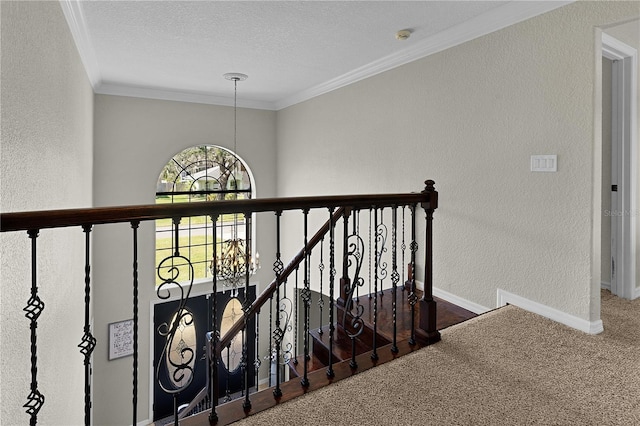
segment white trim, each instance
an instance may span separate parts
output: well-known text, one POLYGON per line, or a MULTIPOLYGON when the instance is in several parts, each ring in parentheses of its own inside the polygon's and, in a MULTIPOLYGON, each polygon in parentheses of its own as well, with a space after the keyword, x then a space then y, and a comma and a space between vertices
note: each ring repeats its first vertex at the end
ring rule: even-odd
POLYGON ((433 295, 437 297, 452 303, 476 314, 482 314, 492 310, 492 309, 470 301, 443 290, 433 287, 433 295))
POLYGON ((93 46, 90 39, 85 19, 79 1, 67 0, 59 0, 59 2, 73 38, 90 83, 94 90, 101 80, 98 63, 93 46))
POLYGON ((603 282, 602 280, 601 284, 601 288, 606 290, 611 291, 611 283, 609 282, 603 282))
MULTIPOLYGON (((98 82, 94 87, 94 93, 100 94, 162 100, 228 106, 234 106, 234 99, 231 97, 221 96, 217 95, 184 91, 153 87, 135 86, 109 82, 98 82)), ((275 103, 263 101, 238 99, 237 102, 238 107, 268 110, 276 110, 275 103)))
MULTIPOLYGON (((463 298, 441 289, 435 287, 431 290, 434 296, 447 301, 463 308, 472 312, 476 314, 483 314, 493 309, 481 305, 463 298)), ((425 290, 424 289, 424 283, 420 281, 416 280, 416 288, 421 291, 425 290)))
POLYGON ((616 261, 623 266, 616 268, 617 275, 612 283, 612 288, 615 294, 628 299, 633 299, 638 297, 636 286, 636 224, 640 213, 638 209, 637 192, 638 172, 637 168, 638 142, 638 113, 637 96, 638 66, 638 53, 636 49, 627 45, 605 33, 602 33, 602 56, 616 62, 614 66, 615 80, 619 82, 614 90, 614 97, 618 93, 618 104, 622 112, 620 116, 622 132, 619 143, 618 156, 618 172, 613 182, 619 184, 618 203, 610 207, 618 214, 611 216, 619 218, 616 235, 613 236, 617 243, 617 247, 612 247, 612 252, 617 255, 616 261))
MULTIPOLYGON (((279 110, 315 97, 372 76, 458 45, 572 3, 573 1, 512 1, 454 27, 450 28, 408 48, 382 58, 321 84, 275 102, 238 100, 238 105, 242 107, 271 110, 279 110)), ((116 83, 102 81, 94 50, 90 40, 88 29, 78 1, 68 0, 60 0, 61 5, 90 81, 95 93, 156 99, 222 105, 231 105, 231 99, 217 95, 178 91, 149 87, 123 85, 116 83)))
POLYGON ((564 312, 514 294, 498 288, 497 293, 497 306, 499 307, 511 304, 519 307, 528 311, 542 316, 589 334, 596 334, 600 333, 604 330, 602 320, 590 321, 574 316, 564 312))

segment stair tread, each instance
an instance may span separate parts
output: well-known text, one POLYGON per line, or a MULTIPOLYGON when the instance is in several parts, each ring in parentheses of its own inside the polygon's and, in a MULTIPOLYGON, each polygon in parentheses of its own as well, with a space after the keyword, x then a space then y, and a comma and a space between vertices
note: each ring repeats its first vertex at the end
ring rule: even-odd
MULTIPOLYGON (((337 362, 350 359, 352 356, 352 340, 344 330, 340 327, 336 327, 334 331, 333 344, 333 362, 337 362)), ((318 345, 320 346, 328 352, 329 344, 329 325, 322 328, 323 333, 321 334, 316 330, 311 331, 311 335, 314 342, 314 353, 317 353, 318 345)), ((372 346, 364 342, 357 337, 355 340, 355 352, 357 356, 372 350, 372 346)), ((389 343, 387 340, 379 336, 377 342, 378 347, 383 346, 389 343)), ((318 357, 322 359, 322 356, 318 357)))
MULTIPOLYGON (((304 374, 304 355, 300 355, 294 359, 298 362, 294 364, 293 360, 289 361, 289 365, 290 373, 292 377, 302 377, 304 374)), ((308 362, 308 372, 314 371, 326 367, 326 366, 318 357, 311 353, 308 362)))

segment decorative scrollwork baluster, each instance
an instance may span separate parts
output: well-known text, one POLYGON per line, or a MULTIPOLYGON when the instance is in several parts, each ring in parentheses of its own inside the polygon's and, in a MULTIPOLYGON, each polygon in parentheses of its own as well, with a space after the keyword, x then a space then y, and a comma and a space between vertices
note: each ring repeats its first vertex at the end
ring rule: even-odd
POLYGON ((29 230, 28 235, 31 240, 31 270, 32 278, 31 295, 24 310, 26 316, 30 321, 30 329, 31 333, 30 337, 31 345, 31 379, 30 392, 27 398, 27 403, 23 405, 30 417, 30 425, 37 425, 37 416, 43 405, 45 400, 44 395, 38 390, 37 371, 37 321, 44 309, 44 304, 38 295, 37 278, 37 247, 36 240, 40 230, 29 230))
POLYGON ((96 338, 91 334, 90 313, 90 247, 90 234, 92 227, 91 225, 86 225, 82 227, 85 234, 85 319, 83 331, 83 336, 81 342, 78 346, 84 357, 85 381, 84 379, 85 425, 89 425, 91 421, 91 356, 96 345, 96 338))
POLYGON ((388 274, 387 268, 388 268, 387 262, 383 261, 383 256, 388 250, 386 245, 388 237, 388 228, 384 222, 384 211, 381 207, 380 211, 379 224, 376 218, 376 231, 375 235, 376 243, 376 272, 380 290, 380 296, 383 296, 383 281, 387 278, 388 274))
POLYGON ((364 327, 364 322, 362 318, 364 310, 364 306, 359 303, 355 297, 358 288, 364 286, 364 279, 361 275, 361 270, 365 245, 364 240, 357 234, 356 219, 360 212, 358 211, 354 213, 353 227, 353 231, 350 235, 346 236, 345 243, 345 248, 346 252, 345 257, 346 271, 347 275, 351 275, 347 281, 350 283, 345 299, 345 304, 343 317, 342 321, 344 330, 351 339, 352 343, 352 357, 350 363, 351 368, 357 368, 355 345, 356 338, 363 333, 364 327), (347 327, 347 316, 351 315, 350 327, 347 327))
POLYGON ((158 298, 163 300, 170 299, 172 290, 179 291, 178 307, 171 323, 164 322, 158 326, 157 332, 165 341, 160 357, 157 361, 156 372, 156 380, 160 388, 166 393, 174 397, 174 423, 178 423, 178 409, 177 398, 178 394, 189 386, 193 379, 193 372, 192 362, 196 356, 194 350, 181 342, 174 346, 179 329, 193 324, 193 316, 186 308, 186 304, 190 296, 194 277, 194 268, 189 259, 181 255, 179 249, 179 233, 178 229, 179 219, 174 219, 175 229, 175 250, 173 255, 167 257, 160 262, 157 268, 157 274, 161 282, 156 291, 158 298), (186 272, 187 280, 181 279, 181 273, 186 272))

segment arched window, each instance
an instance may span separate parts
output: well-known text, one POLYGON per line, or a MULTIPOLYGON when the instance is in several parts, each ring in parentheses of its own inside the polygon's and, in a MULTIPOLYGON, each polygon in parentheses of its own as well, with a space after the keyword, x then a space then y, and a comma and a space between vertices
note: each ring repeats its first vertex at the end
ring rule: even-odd
MULTIPOLYGON (((170 274, 177 276, 174 281, 183 282, 211 277, 213 262, 213 232, 217 232, 218 253, 223 253, 227 247, 240 244, 251 256, 250 236, 246 235, 245 218, 240 214, 230 214, 219 217, 215 231, 210 217, 206 216, 183 218, 178 225, 170 219, 156 220, 156 285, 160 284, 170 274), (190 261, 192 269, 186 259, 190 261)), ((215 146, 204 145, 186 149, 173 157, 162 170, 157 182, 156 199, 157 204, 240 199, 250 199, 252 194, 251 174, 244 163, 231 151, 215 146)))

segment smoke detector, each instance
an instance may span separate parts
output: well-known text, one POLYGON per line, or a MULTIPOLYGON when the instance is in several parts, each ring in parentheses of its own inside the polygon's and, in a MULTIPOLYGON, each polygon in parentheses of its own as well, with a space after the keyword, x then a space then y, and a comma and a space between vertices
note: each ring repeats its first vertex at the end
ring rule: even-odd
POLYGON ((397 32, 395 36, 397 40, 399 40, 403 41, 409 38, 411 34, 412 31, 408 29, 404 29, 406 30, 401 30, 397 32))

